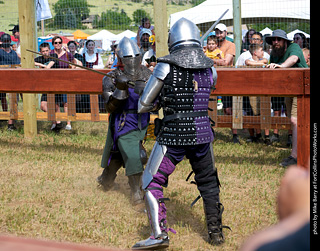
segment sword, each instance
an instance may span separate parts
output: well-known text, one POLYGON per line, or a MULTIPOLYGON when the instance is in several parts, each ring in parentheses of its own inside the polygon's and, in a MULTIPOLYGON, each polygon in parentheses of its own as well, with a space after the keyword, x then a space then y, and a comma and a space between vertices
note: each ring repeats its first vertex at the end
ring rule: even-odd
POLYGON ((228 11, 230 9, 227 9, 216 21, 208 30, 201 38, 200 41, 203 46, 204 39, 206 38, 206 37, 214 28, 220 21, 228 11))
POLYGON ((27 49, 26 50, 26 51, 36 54, 44 56, 48 58, 63 62, 80 68, 94 72, 108 77, 113 79, 115 77, 110 76, 105 73, 95 70, 94 69, 83 66, 67 61, 54 57, 41 54, 42 53, 37 52, 27 49))
MULTIPOLYGON (((83 66, 67 61, 54 57, 41 54, 41 53, 27 49, 25 50, 27 51, 36 54, 44 56, 48 58, 63 62, 80 68, 96 73, 100 74, 112 79, 114 79, 117 77, 112 76, 102 72, 95 70, 94 69, 83 66)), ((130 81, 127 83, 133 87, 135 86, 135 83, 131 81, 130 81)))

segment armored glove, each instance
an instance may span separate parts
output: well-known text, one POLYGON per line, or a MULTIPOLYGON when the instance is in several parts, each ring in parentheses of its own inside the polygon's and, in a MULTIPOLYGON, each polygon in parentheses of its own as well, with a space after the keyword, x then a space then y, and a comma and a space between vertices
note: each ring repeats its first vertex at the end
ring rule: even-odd
POLYGON ((125 75, 122 75, 118 76, 115 80, 115 85, 117 89, 122 90, 128 90, 128 86, 129 80, 125 75))

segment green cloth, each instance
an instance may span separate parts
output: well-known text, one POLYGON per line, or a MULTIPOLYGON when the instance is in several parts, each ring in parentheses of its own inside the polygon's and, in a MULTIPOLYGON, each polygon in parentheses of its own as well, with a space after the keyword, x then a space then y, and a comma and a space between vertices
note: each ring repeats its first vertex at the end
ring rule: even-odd
MULTIPOLYGON (((140 153, 139 142, 143 140, 147 131, 147 127, 141 130, 132 131, 126 134, 119 137, 116 143, 121 154, 122 158, 124 162, 125 172, 126 176, 137 174, 143 172, 143 166, 140 157, 140 153)), ((102 158, 101 165, 102 168, 106 168, 108 166, 108 162, 113 145, 112 133, 109 125, 107 137, 102 158)))
POLYGON ((279 58, 277 57, 273 57, 271 53, 270 59, 270 63, 283 64, 281 63, 285 62, 290 56, 295 55, 300 59, 291 67, 294 68, 308 68, 308 66, 306 63, 302 50, 299 46, 299 45, 295 43, 291 43, 287 48, 287 49, 283 57, 279 58))

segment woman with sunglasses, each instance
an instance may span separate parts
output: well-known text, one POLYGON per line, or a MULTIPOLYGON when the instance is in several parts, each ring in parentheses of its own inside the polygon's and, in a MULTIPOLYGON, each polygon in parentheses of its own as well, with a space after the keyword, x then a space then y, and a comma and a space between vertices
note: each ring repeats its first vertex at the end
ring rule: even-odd
MULTIPOLYGON (((59 59, 61 59, 65 61, 68 61, 73 63, 78 64, 78 60, 74 58, 74 57, 71 53, 66 51, 62 44, 63 40, 60 36, 56 36, 52 38, 52 44, 54 48, 55 49, 51 50, 50 54, 57 54, 59 59)), ((64 111, 67 113, 68 109, 67 98, 66 94, 61 94, 63 102, 64 111)), ((75 68, 75 66, 72 66, 66 63, 59 61, 59 68, 75 68)), ((62 124, 58 121, 56 124, 56 131, 60 131, 61 127, 62 129, 62 124)), ((67 121, 67 124, 65 128, 66 130, 70 130, 72 129, 70 121, 67 121)))

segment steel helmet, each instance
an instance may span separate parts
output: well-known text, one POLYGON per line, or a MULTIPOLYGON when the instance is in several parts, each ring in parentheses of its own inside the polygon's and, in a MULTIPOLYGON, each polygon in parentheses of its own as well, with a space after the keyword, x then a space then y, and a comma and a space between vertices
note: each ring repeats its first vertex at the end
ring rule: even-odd
POLYGON ((118 57, 121 61, 124 66, 124 70, 127 74, 131 75, 135 75, 139 69, 140 68, 141 60, 142 59, 140 50, 136 42, 126 37, 125 37, 120 40, 118 45, 116 49, 116 53, 118 57))
POLYGON ((185 18, 181 18, 173 25, 169 32, 168 41, 169 52, 171 52, 178 48, 182 46, 190 46, 201 47, 200 36, 200 32, 197 26, 191 21, 185 18))

